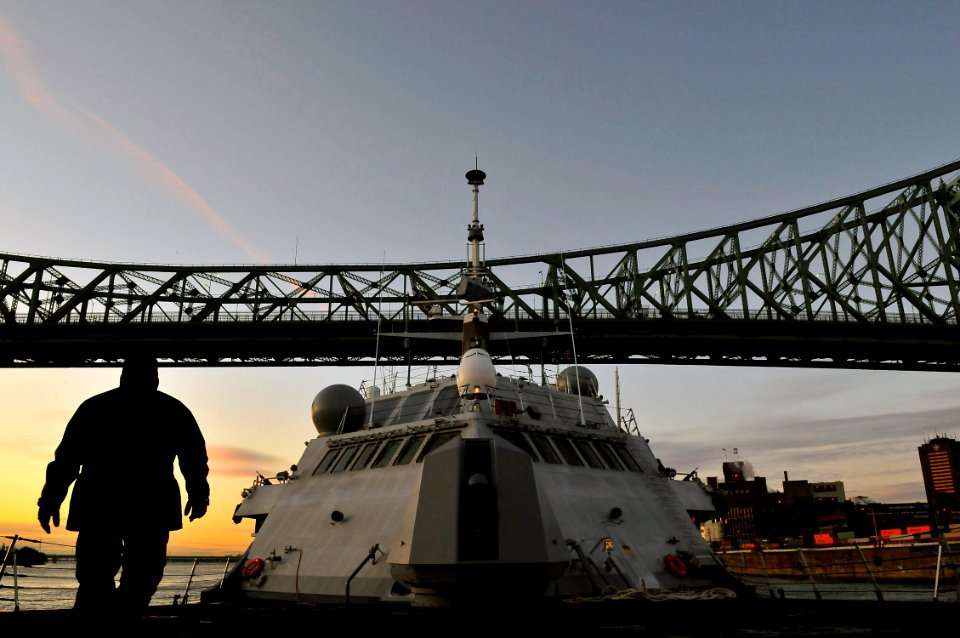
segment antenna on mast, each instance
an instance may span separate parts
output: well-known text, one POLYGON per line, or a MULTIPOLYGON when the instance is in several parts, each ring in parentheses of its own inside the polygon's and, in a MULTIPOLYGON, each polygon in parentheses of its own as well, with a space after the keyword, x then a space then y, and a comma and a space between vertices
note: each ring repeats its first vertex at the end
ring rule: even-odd
POLYGON ((483 306, 491 302, 494 295, 486 279, 484 270, 481 266, 481 244, 484 240, 483 226, 479 221, 479 186, 483 184, 486 177, 484 172, 475 167, 464 175, 473 192, 473 217, 468 229, 468 241, 470 245, 469 263, 462 274, 457 293, 458 297, 466 307, 462 340, 463 352, 476 347, 486 349, 489 337, 486 320, 482 315, 483 306))
MULTIPOLYGON (((471 224, 468 228, 468 241, 472 244, 471 263, 471 270, 470 275, 473 277, 478 277, 480 273, 480 244, 483 240, 483 225, 479 223, 479 186, 483 185, 486 177, 485 173, 477 168, 467 172, 465 176, 468 182, 472 187, 473 195, 473 219, 471 224)), ((474 162, 479 162, 476 158, 474 162)))

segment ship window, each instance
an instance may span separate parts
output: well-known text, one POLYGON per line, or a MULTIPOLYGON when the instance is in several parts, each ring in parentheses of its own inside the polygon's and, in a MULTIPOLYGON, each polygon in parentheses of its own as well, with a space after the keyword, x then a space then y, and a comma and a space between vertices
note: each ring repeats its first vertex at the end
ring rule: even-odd
MULTIPOLYGON (((554 396, 554 404, 558 418, 561 420, 576 424, 581 423, 581 402, 576 394, 564 394, 554 396)), ((584 412, 584 419, 586 416, 586 412, 584 412)))
POLYGON ((559 451, 564 460, 568 465, 579 466, 584 466, 583 462, 567 438, 560 436, 550 437, 556 447, 559 451))
POLYGON ((532 457, 534 461, 539 462, 539 456, 535 453, 533 448, 522 432, 515 430, 498 429, 493 430, 495 434, 524 451, 532 457))
POLYGON ((593 449, 588 441, 580 440, 574 440, 573 442, 575 446, 579 451, 590 467, 595 468, 604 468, 604 465, 593 449))
POLYGON ((393 458, 394 454, 399 447, 403 439, 389 439, 384 445, 377 456, 372 465, 373 468, 379 468, 387 466, 393 458))
POLYGON ((446 432, 439 432, 432 435, 416 459, 418 463, 422 461, 424 457, 435 449, 452 439, 460 436, 459 431, 448 431, 446 432))
POLYGON ((630 453, 629 450, 622 446, 616 445, 614 449, 618 456, 628 469, 632 471, 642 472, 642 468, 640 466, 630 453))
POLYGON ((433 390, 419 392, 409 395, 404 402, 399 411, 397 418, 397 423, 404 423, 423 419, 427 401, 432 397, 433 390))
POLYGON ((410 463, 413 459, 422 442, 426 438, 425 435, 418 435, 412 437, 406 441, 394 465, 404 465, 410 463))
POLYGON ((432 414, 435 416, 442 416, 450 413, 452 408, 456 403, 458 396, 456 385, 451 385, 443 388, 438 392, 432 407, 432 414))
POLYGON ((590 399, 584 398, 583 403, 583 408, 584 418, 587 423, 594 424, 605 424, 610 417, 608 412, 603 403, 596 399, 590 399))
POLYGON ((341 448, 332 448, 334 449, 329 449, 314 472, 314 475, 326 473, 329 468, 340 451, 341 448))
MULTIPOLYGON (((370 418, 372 424, 377 425, 386 425, 390 423, 390 416, 400 401, 401 397, 391 397, 380 400, 372 401, 372 414, 370 418)), ((371 406, 368 403, 368 411, 371 406)))
POLYGON ((554 395, 554 405, 558 418, 574 424, 584 424, 595 427, 608 423, 611 419, 603 403, 594 398, 586 397, 581 398, 575 394, 565 394, 554 395))
POLYGON ((625 469, 623 465, 612 450, 607 443, 596 442, 594 446, 596 450, 610 469, 621 470, 625 469))
POLYGON ((331 471, 335 473, 344 471, 356 455, 359 448, 360 447, 356 445, 345 448, 343 453, 339 458, 331 471))
POLYGON ((369 463, 380 444, 380 442, 369 442, 363 446, 358 456, 357 460, 351 468, 351 471, 365 468, 369 463))
POLYGON ((545 462, 553 464, 562 464, 561 460, 545 436, 538 434, 530 434, 535 447, 545 462))

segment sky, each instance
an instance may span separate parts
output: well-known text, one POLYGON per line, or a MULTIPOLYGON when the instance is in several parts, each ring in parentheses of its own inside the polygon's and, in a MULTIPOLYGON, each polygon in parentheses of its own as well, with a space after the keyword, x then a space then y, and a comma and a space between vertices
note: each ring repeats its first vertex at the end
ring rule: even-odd
MULTIPOLYGON (((658 238, 752 220, 865 190, 960 159, 960 91, 951 77, 960 44, 943 26, 960 22, 960 5, 954 2, 586 1, 217 1, 1 0, 0 22, 0 252, 111 262, 204 265, 414 263, 463 259, 473 200, 463 174, 477 165, 488 174, 479 203, 488 258, 574 250, 658 238)), ((746 460, 777 490, 784 478, 844 482, 846 494, 886 502, 925 501, 917 448, 930 438, 960 432, 960 375, 935 372, 804 370, 639 364, 620 368, 621 404, 634 410, 639 428, 666 465, 704 477, 720 475, 723 460, 746 460)), ((232 512, 257 472, 272 474, 297 462, 305 442, 315 436, 309 409, 315 393, 335 382, 358 386, 373 370, 322 368, 161 369, 161 388, 191 407, 206 436, 211 468, 211 511, 170 536, 172 554, 240 553, 251 540, 252 525, 232 523, 232 512)), ((116 386, 120 370, 0 369, 0 464, 8 478, 0 497, 0 534, 45 540, 45 551, 72 547, 76 536, 60 527, 47 537, 36 522, 36 500, 65 424, 83 398, 116 386)), ((597 366, 601 393, 612 394, 615 370, 597 366)))

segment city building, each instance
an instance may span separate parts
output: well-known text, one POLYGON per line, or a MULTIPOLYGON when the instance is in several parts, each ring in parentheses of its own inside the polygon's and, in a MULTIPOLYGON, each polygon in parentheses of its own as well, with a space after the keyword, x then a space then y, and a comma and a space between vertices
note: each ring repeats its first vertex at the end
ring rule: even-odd
MULTIPOLYGON (((723 540, 738 546, 749 545, 759 538, 765 537, 771 533, 772 510, 771 495, 767 488, 766 477, 755 477, 751 463, 747 461, 725 461, 722 466, 724 481, 720 483, 716 477, 707 477, 707 485, 715 489, 721 496, 725 505, 725 510, 722 516, 722 526, 723 540)), ((715 536, 717 532, 712 532, 711 537, 715 536)))
POLYGON ((950 523, 960 519, 960 455, 960 443, 954 438, 949 438, 944 435, 939 435, 920 445, 918 450, 927 500, 932 518, 938 530, 947 529, 950 523))
POLYGON ((805 500, 809 500, 816 504, 834 504, 843 503, 846 499, 843 482, 839 481, 829 482, 817 482, 811 483, 806 480, 789 480, 788 474, 784 471, 783 492, 783 500, 785 505, 794 505, 805 500))
MULTIPOLYGON (((825 481, 791 480, 785 471, 781 492, 768 489, 766 477, 756 476, 749 461, 738 460, 723 462, 723 482, 716 477, 707 477, 706 482, 721 498, 723 506, 721 515, 709 524, 700 524, 705 538, 716 546, 750 548, 759 542, 768 546, 817 545, 833 545, 869 537, 879 543, 892 538, 930 534, 934 528, 935 514, 927 503, 884 504, 871 502, 862 496, 848 501, 842 481, 825 481)), ((928 502, 937 504, 943 527, 957 519, 958 499, 960 492, 960 442, 950 439, 935 439, 921 447, 921 460, 928 496, 932 495, 928 502)))

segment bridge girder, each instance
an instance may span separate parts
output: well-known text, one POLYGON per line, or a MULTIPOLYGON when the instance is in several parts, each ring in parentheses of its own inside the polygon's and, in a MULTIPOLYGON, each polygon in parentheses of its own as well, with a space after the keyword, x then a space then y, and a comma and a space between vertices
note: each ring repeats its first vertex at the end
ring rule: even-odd
MULTIPOLYGON (((960 254, 960 160, 884 186, 822 204, 745 223, 662 239, 568 252, 486 260, 484 281, 495 293, 487 308, 508 349, 493 345, 495 359, 562 364, 573 343, 580 362, 650 363, 932 370, 960 370, 960 254)), ((419 264, 222 266, 165 266, 90 262, 0 253, 0 367, 80 367, 117 364, 131 349, 149 348, 170 365, 249 366, 278 365, 367 365, 375 358, 395 364, 456 361, 460 342, 422 336, 459 330, 452 319, 462 310, 457 288, 469 265, 461 262, 419 264)))

